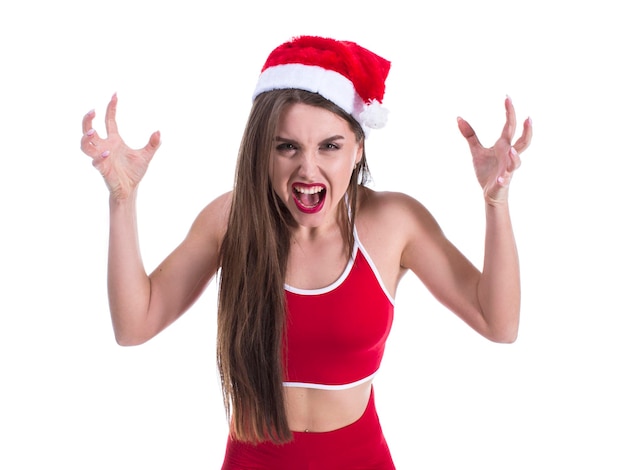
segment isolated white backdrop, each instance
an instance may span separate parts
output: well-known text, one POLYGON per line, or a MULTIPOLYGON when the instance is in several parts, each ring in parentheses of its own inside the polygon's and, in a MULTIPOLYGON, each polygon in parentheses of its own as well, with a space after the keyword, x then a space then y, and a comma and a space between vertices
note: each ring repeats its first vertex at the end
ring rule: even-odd
POLYGON ((196 214, 209 201, 231 187, 235 157, 256 77, 269 50, 296 34, 317 34, 356 41, 393 61, 385 103, 391 111, 388 127, 374 133, 366 146, 376 189, 406 191, 431 209, 449 237, 479 266, 482 254, 483 205, 466 146, 455 125, 458 114, 474 125, 485 144, 494 141, 504 123, 503 100, 511 95, 521 120, 530 114, 536 127, 534 141, 513 181, 511 204, 522 264, 523 300, 521 334, 514 345, 496 345, 484 340, 435 302, 415 279, 407 275, 397 294, 396 319, 376 385, 379 414, 399 469, 479 468, 483 469, 626 468, 626 415, 624 375, 624 201, 623 192, 625 108, 623 57, 626 36, 616 2, 503 1, 379 2, 294 1, 235 2, 176 1, 6 2, 0 7, 1 276, 0 307, 0 469, 132 469, 143 468, 218 469, 227 436, 214 360, 216 287, 214 283, 184 317, 148 344, 124 349, 114 343, 108 315, 105 282, 108 204, 106 188, 79 148, 82 116, 92 107, 97 111, 96 128, 104 133, 102 118, 111 93, 119 93, 119 129, 130 145, 143 146, 152 130, 161 130, 163 143, 142 185, 139 203, 140 239, 146 267, 150 270, 182 239, 196 214))

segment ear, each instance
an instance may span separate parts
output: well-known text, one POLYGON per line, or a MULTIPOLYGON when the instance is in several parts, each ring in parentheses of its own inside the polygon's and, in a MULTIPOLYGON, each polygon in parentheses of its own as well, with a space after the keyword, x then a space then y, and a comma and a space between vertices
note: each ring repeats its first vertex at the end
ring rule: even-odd
POLYGON ((364 141, 362 138, 358 144, 357 151, 357 156, 355 162, 355 164, 358 164, 362 160, 364 151, 364 141))

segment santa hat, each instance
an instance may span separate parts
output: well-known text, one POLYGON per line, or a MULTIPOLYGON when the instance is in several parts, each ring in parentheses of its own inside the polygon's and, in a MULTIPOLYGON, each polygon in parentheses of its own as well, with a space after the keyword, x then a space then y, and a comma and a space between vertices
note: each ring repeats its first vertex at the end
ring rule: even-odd
POLYGON ((264 65, 253 95, 253 100, 261 93, 277 89, 301 89, 319 94, 336 104, 358 121, 367 135, 370 129, 377 129, 386 125, 388 110, 382 107, 385 84, 391 62, 352 42, 314 36, 299 36, 279 46, 271 52, 264 65))

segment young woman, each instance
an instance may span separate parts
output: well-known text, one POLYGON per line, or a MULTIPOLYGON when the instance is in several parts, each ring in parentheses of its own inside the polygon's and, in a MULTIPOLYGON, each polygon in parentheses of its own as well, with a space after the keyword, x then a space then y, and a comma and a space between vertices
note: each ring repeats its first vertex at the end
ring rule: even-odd
POLYGON ((218 366, 231 427, 223 469, 395 469, 378 420, 372 385, 392 323, 395 291, 405 272, 412 271, 441 302, 486 338, 499 342, 515 341, 519 322, 520 286, 518 261, 507 201, 509 183, 520 162, 519 154, 529 146, 532 132, 530 120, 525 120, 521 137, 512 144, 517 120, 510 98, 505 99, 506 124, 494 147, 483 148, 469 124, 459 118, 459 129, 469 144, 478 180, 483 189, 486 214, 485 256, 482 271, 476 268, 446 239, 433 217, 420 203, 405 194, 368 190, 365 145, 367 133, 385 124, 386 112, 381 106, 390 62, 352 42, 306 36, 291 40, 272 51, 260 75, 240 149, 234 189, 208 204, 195 220, 186 238, 149 276, 143 267, 138 244, 135 204, 138 185, 161 141, 156 132, 145 147, 134 151, 122 141, 116 126, 116 96, 109 103, 105 118, 107 137, 99 137, 92 127, 93 111, 84 116, 81 147, 104 177, 110 191, 110 234, 108 284, 112 320, 117 341, 123 345, 141 344, 160 332, 191 306, 218 271, 220 275, 218 311, 218 366))

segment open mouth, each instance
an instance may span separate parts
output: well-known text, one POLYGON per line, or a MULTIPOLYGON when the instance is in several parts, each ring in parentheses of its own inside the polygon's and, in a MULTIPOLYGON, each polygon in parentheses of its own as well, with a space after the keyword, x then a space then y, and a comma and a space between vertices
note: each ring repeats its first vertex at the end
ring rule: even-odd
POLYGON ((292 192, 296 206, 300 211, 308 214, 315 213, 321 210, 325 201, 326 189, 324 185, 318 184, 309 184, 297 183, 292 186, 292 192))

